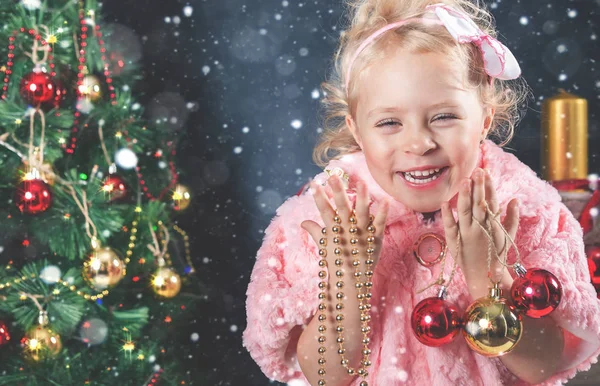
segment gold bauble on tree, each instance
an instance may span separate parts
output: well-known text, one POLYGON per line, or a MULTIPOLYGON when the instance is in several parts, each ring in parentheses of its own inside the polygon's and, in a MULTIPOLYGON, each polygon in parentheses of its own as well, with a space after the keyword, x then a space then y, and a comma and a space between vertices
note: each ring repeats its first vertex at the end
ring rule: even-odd
POLYGON ((191 199, 191 193, 188 187, 181 184, 177 184, 173 193, 172 198, 174 205, 174 209, 180 211, 184 210, 190 205, 191 199))
POLYGON ((98 78, 94 75, 87 75, 82 79, 82 84, 78 86, 78 90, 80 95, 88 99, 93 102, 99 100, 102 96, 102 91, 101 84, 98 78))
POLYGON ((22 341, 24 346, 24 356, 28 359, 35 361, 45 360, 46 359, 56 357, 60 352, 62 348, 62 343, 59 335, 46 326, 36 325, 28 330, 22 341))
POLYGON ((490 291, 490 295, 476 300, 469 306, 465 312, 463 334, 468 345, 472 350, 486 357, 494 357, 506 354, 513 350, 521 338, 523 330, 522 316, 516 312, 513 307, 506 303, 506 299, 501 297, 502 292, 497 283, 490 291))
POLYGON ((84 263, 83 271, 83 275, 90 285, 100 291, 114 287, 126 275, 126 268, 124 263, 120 256, 115 251, 108 247, 97 247, 84 263))
POLYGON ((162 297, 168 298, 172 298, 176 296, 179 292, 181 288, 181 279, 179 275, 173 269, 166 267, 160 267, 156 272, 153 277, 152 282, 152 287, 154 292, 158 295, 162 297))

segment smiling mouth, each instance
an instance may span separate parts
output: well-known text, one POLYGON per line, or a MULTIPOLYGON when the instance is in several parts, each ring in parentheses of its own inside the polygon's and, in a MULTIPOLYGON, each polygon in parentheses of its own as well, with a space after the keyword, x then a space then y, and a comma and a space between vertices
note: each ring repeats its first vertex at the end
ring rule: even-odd
POLYGON ((448 166, 441 168, 436 172, 432 174, 425 176, 418 176, 412 175, 406 172, 396 172, 399 174, 407 181, 416 184, 425 184, 433 181, 440 177, 448 168, 448 166))

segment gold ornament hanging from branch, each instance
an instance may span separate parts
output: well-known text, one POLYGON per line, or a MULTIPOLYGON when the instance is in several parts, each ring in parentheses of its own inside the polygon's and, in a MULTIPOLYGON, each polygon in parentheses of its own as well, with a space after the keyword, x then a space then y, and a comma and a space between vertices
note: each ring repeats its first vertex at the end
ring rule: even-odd
POLYGON ((102 90, 100 80, 94 75, 86 75, 83 80, 81 85, 78 86, 78 90, 80 95, 93 102, 95 102, 102 98, 102 90))
POLYGON ((174 209, 178 211, 182 211, 186 209, 190 205, 191 199, 191 192, 187 186, 181 184, 177 184, 173 193, 172 198, 174 206, 174 209))
POLYGON ((55 357, 62 351, 62 344, 60 336, 49 328, 41 325, 36 325, 28 330, 22 341, 24 348, 24 355, 26 358, 37 362, 46 359, 55 357))
POLYGON ((168 298, 172 298, 176 296, 180 291, 181 287, 181 279, 179 274, 175 272, 172 268, 166 267, 160 267, 153 276, 152 281, 152 288, 155 294, 161 297, 168 298))
POLYGON ((173 298, 178 294, 181 288, 181 277, 171 266, 170 257, 168 251, 168 247, 170 236, 168 228, 160 220, 158 224, 162 232, 162 237, 160 241, 162 248, 159 244, 158 238, 151 224, 148 224, 153 240, 153 244, 148 244, 148 248, 153 254, 158 268, 153 276, 150 284, 154 293, 159 296, 165 298, 173 298))
POLYGON ((126 268, 125 264, 117 252, 108 247, 100 247, 95 249, 84 263, 83 272, 83 276, 91 286, 100 291, 111 288, 117 285, 126 274, 126 268))

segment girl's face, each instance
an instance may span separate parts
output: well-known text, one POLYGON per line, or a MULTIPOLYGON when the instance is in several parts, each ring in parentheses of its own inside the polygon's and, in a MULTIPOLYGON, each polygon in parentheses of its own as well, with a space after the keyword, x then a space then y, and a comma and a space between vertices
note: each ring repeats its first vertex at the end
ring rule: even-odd
POLYGON ((463 73, 466 78, 466 70, 456 63, 450 63, 446 57, 438 53, 422 54, 412 54, 398 50, 364 70, 357 84, 358 95, 354 119, 350 114, 346 118, 346 123, 363 152, 370 172, 376 182, 390 195, 417 212, 432 212, 440 209, 442 201, 450 201, 459 190, 460 182, 471 175, 478 162, 480 140, 486 135, 493 117, 493 110, 484 109, 475 90, 466 90, 462 85, 463 73), (403 172, 416 170, 428 170, 430 174, 426 176, 426 172, 411 176, 403 172), (437 173, 430 169, 440 169, 437 173))

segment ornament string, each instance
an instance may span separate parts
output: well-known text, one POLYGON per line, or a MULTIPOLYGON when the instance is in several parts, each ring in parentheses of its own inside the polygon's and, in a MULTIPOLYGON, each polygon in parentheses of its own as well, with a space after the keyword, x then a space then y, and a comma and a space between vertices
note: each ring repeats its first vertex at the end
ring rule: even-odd
POLYGON ((29 161, 32 166, 37 168, 43 166, 44 149, 45 123, 45 117, 44 113, 38 108, 30 111, 30 136, 28 150, 28 155, 29 161), (34 144, 35 132, 35 115, 37 112, 40 116, 41 124, 41 129, 39 149, 39 160, 34 156, 35 150, 34 144))
MULTIPOLYGON (((38 39, 33 39, 32 51, 33 52, 29 53, 25 51, 20 43, 19 46, 26 56, 30 57, 34 65, 44 64, 48 61, 49 55, 50 50, 51 52, 51 47, 43 43, 41 47, 38 44, 38 39), (43 52, 43 56, 41 60, 38 60, 38 54, 39 50, 43 52)), ((47 36, 51 36, 48 27, 40 24, 36 27, 32 28, 36 36, 40 36, 39 35, 38 27, 42 28, 47 36)))
POLYGON ((5 141, 6 137, 8 137, 9 133, 6 133, 1 136, 0 137, 0 145, 4 147, 15 154, 20 158, 23 160, 27 159, 27 157, 17 149, 13 146, 5 141))
POLYGON ((85 225, 86 232, 88 236, 92 241, 93 245, 97 239, 97 230, 94 224, 89 215, 89 212, 87 204, 87 198, 85 190, 82 193, 82 200, 80 201, 77 197, 76 191, 70 184, 68 187, 75 202, 84 216, 86 222, 85 225), (91 227, 92 232, 89 231, 91 227))
POLYGON ((43 296, 41 295, 34 295, 24 292, 20 292, 20 296, 25 297, 31 299, 41 313, 45 312, 43 308, 37 299, 38 298, 43 298, 43 296))
POLYGON ((168 244, 170 239, 170 236, 167 228, 159 221, 159 227, 161 228, 163 235, 163 246, 162 251, 159 244, 157 236, 150 222, 148 222, 148 226, 153 240, 153 244, 147 244, 148 248, 153 254, 160 267, 164 265, 164 258, 167 253, 168 244))
POLYGON ((493 285, 500 283, 504 268, 511 267, 507 264, 506 264, 508 252, 512 246, 515 250, 516 256, 516 263, 521 263, 520 254, 517 247, 512 238, 498 219, 501 213, 500 209, 497 213, 493 213, 485 201, 485 209, 487 214, 485 222, 486 222, 485 228, 475 217, 474 219, 484 232, 488 239, 488 257, 487 261, 488 265, 488 277, 493 285), (502 249, 503 259, 500 259, 499 253, 496 247, 493 237, 493 228, 492 221, 495 221, 499 226, 505 236, 505 245, 506 243, 506 238, 510 241, 511 245, 506 248, 506 244, 502 249), (496 281, 492 278, 491 269, 492 253, 492 249, 494 250, 496 259, 502 266, 500 274, 500 278, 496 281))
MULTIPOLYGON (((486 226, 482 225, 477 219, 473 218, 482 229, 488 240, 488 255, 487 259, 488 269, 488 276, 492 284, 499 283, 501 279, 494 281, 491 274, 492 248, 497 260, 502 266, 502 270, 505 267, 511 267, 506 262, 509 249, 505 245, 499 253, 493 239, 493 230, 492 221, 495 221, 499 225, 505 236, 510 242, 516 253, 516 263, 521 263, 519 251, 512 238, 498 219, 501 212, 493 213, 486 202, 485 204, 485 209, 488 216, 486 216, 486 226), (503 259, 499 258, 501 253, 503 255, 503 259)), ((453 267, 450 275, 448 281, 444 280, 443 276, 445 265, 446 255, 442 258, 440 275, 437 280, 421 290, 417 291, 418 294, 436 285, 442 285, 448 287, 451 283, 456 271, 458 259, 455 257, 453 267)), ((460 256, 461 239, 459 231, 457 238, 457 248, 456 256, 460 256)))
POLYGON ((112 163, 110 160, 104 139, 103 132, 103 124, 101 120, 98 125, 98 132, 102 150, 103 150, 104 156, 108 165, 111 165, 112 163))

